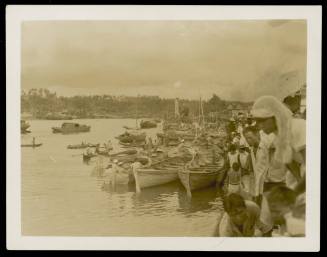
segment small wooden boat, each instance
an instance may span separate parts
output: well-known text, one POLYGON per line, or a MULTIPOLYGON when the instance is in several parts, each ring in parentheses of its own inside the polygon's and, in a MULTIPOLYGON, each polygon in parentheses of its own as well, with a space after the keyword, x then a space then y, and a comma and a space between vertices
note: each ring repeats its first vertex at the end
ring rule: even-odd
POLYGON ((32 148, 36 147, 39 147, 43 144, 41 143, 37 143, 39 144, 22 144, 21 147, 34 147, 32 148))
POLYGON ((69 145, 68 144, 67 149, 84 149, 89 147, 92 148, 93 146, 93 148, 98 146, 98 144, 86 144, 82 143, 82 144, 73 145, 69 145))
POLYGON ((141 133, 137 133, 127 132, 126 130, 126 132, 116 137, 120 142, 121 143, 129 143, 144 142, 146 137, 146 133, 145 132, 141 133))
POLYGON ((63 123, 61 127, 52 127, 53 134, 54 133, 60 133, 65 134, 74 133, 85 132, 89 132, 91 127, 86 125, 82 125, 78 123, 74 123, 67 122, 63 123))
POLYGON ((178 173, 179 178, 186 190, 189 197, 190 196, 191 198, 191 192, 194 190, 205 188, 215 184, 218 173, 216 170, 207 171, 197 170, 192 171, 190 170, 180 170, 178 173))
POLYGON ((124 126, 122 127, 128 130, 140 130, 140 128, 136 127, 132 127, 124 126))
POLYGON ((208 187, 214 185, 221 176, 219 175, 225 171, 224 167, 225 161, 222 155, 217 161, 215 156, 209 151, 204 151, 202 148, 202 155, 208 157, 212 160, 209 162, 203 162, 197 165, 186 165, 183 169, 178 171, 178 175, 181 182, 185 188, 189 197, 191 197, 191 193, 192 191, 208 187))
POLYGON ((178 170, 182 169, 185 163, 183 159, 178 156, 174 157, 167 158, 160 156, 155 159, 157 160, 152 159, 152 162, 149 167, 143 167, 136 169, 132 170, 134 177, 136 189, 137 192, 140 192, 142 188, 146 188, 150 187, 157 186, 172 182, 178 180, 178 170))
POLYGON ((154 121, 141 121, 140 124, 140 126, 142 129, 155 128, 157 127, 157 123, 154 121))
POLYGON ((95 150, 96 154, 104 156, 109 156, 109 151, 105 150, 96 150, 96 152, 95 150))
POLYGON ((123 145, 121 146, 125 148, 128 147, 126 148, 133 147, 143 147, 145 144, 145 142, 135 143, 127 143, 119 142, 120 145, 123 145))
POLYGON ((176 180, 178 180, 178 170, 176 169, 165 169, 145 168, 134 169, 133 171, 135 182, 136 187, 136 191, 139 192, 142 188, 146 188, 160 185, 172 182, 176 180))

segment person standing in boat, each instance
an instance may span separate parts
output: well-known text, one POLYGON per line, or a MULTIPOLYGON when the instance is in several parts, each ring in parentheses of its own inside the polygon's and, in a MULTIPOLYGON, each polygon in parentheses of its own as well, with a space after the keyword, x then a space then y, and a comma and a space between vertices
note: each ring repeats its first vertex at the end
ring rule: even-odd
POLYGON ((106 147, 107 152, 109 153, 113 148, 111 141, 112 140, 108 140, 108 143, 105 145, 106 147))
POLYGON ((86 148, 85 155, 89 155, 87 156, 92 155, 92 151, 90 147, 89 146, 86 148))

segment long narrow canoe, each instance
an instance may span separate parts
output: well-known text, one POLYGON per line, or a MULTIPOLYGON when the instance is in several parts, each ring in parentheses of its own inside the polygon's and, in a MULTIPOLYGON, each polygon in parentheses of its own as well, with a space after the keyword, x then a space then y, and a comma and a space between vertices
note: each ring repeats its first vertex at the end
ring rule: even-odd
POLYGON ((38 147, 42 145, 42 143, 38 143, 40 144, 22 144, 21 147, 34 147, 32 148, 37 147, 38 147))

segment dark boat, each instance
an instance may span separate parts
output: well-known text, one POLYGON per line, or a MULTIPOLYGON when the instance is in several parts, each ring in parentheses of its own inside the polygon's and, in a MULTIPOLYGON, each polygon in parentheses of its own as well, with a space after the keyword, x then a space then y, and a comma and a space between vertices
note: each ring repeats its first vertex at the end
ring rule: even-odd
POLYGON ((37 143, 39 144, 22 144, 21 147, 34 147, 32 148, 37 147, 38 147, 42 145, 42 143, 37 143))
POLYGON ((141 128, 136 127, 132 127, 124 126, 122 127, 128 130, 138 130, 141 128))
POLYGON ((127 143, 119 142, 120 145, 123 145, 121 146, 125 148, 128 147, 126 148, 133 147, 143 147, 145 144, 145 142, 135 143, 127 143))
POLYGON ((131 143, 140 142, 144 142, 146 138, 146 133, 137 133, 127 132, 126 130, 126 132, 116 137, 121 143, 131 143))
POLYGON ((90 161, 90 159, 98 155, 94 154, 84 154, 83 152, 83 161, 86 162, 90 161))
POLYGON ((82 143, 82 144, 73 145, 69 145, 68 144, 67 149, 84 149, 89 147, 93 147, 93 148, 98 146, 98 144, 88 144, 90 143, 86 144, 82 143))
POLYGON ((154 121, 143 121, 143 119, 140 123, 140 126, 142 129, 155 128, 157 127, 157 123, 154 121))
POLYGON ((90 126, 78 124, 79 123, 71 123, 65 122, 67 123, 63 123, 61 127, 52 127, 53 133, 60 133, 65 134, 74 133, 85 132, 89 132, 90 130, 90 126))

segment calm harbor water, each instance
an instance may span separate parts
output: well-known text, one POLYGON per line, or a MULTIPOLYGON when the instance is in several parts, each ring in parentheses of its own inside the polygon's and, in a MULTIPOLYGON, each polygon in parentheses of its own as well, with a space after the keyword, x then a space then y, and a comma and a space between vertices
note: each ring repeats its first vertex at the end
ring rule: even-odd
MULTIPOLYGON (((121 186, 114 191, 103 191, 101 187, 103 180, 90 175, 96 164, 93 160, 87 165, 82 162, 82 149, 76 150, 67 150, 67 144, 78 144, 84 141, 91 143, 103 143, 110 139, 115 149, 119 147, 118 142, 114 137, 124 132, 123 126, 135 126, 135 119, 86 119, 76 121, 82 124, 91 125, 91 132, 70 135, 52 134, 51 126, 60 126, 63 121, 57 121, 35 120, 29 121, 32 133, 21 136, 22 143, 31 143, 34 136, 37 143, 42 142, 42 146, 38 148, 22 148, 22 234, 37 236, 212 236, 216 227, 217 219, 221 211, 221 200, 214 187, 194 193, 191 200, 187 198, 185 190, 178 181, 158 187, 143 189, 140 195, 136 195, 134 186, 121 186)), ((154 135, 162 128, 145 130, 149 135, 154 135)))

